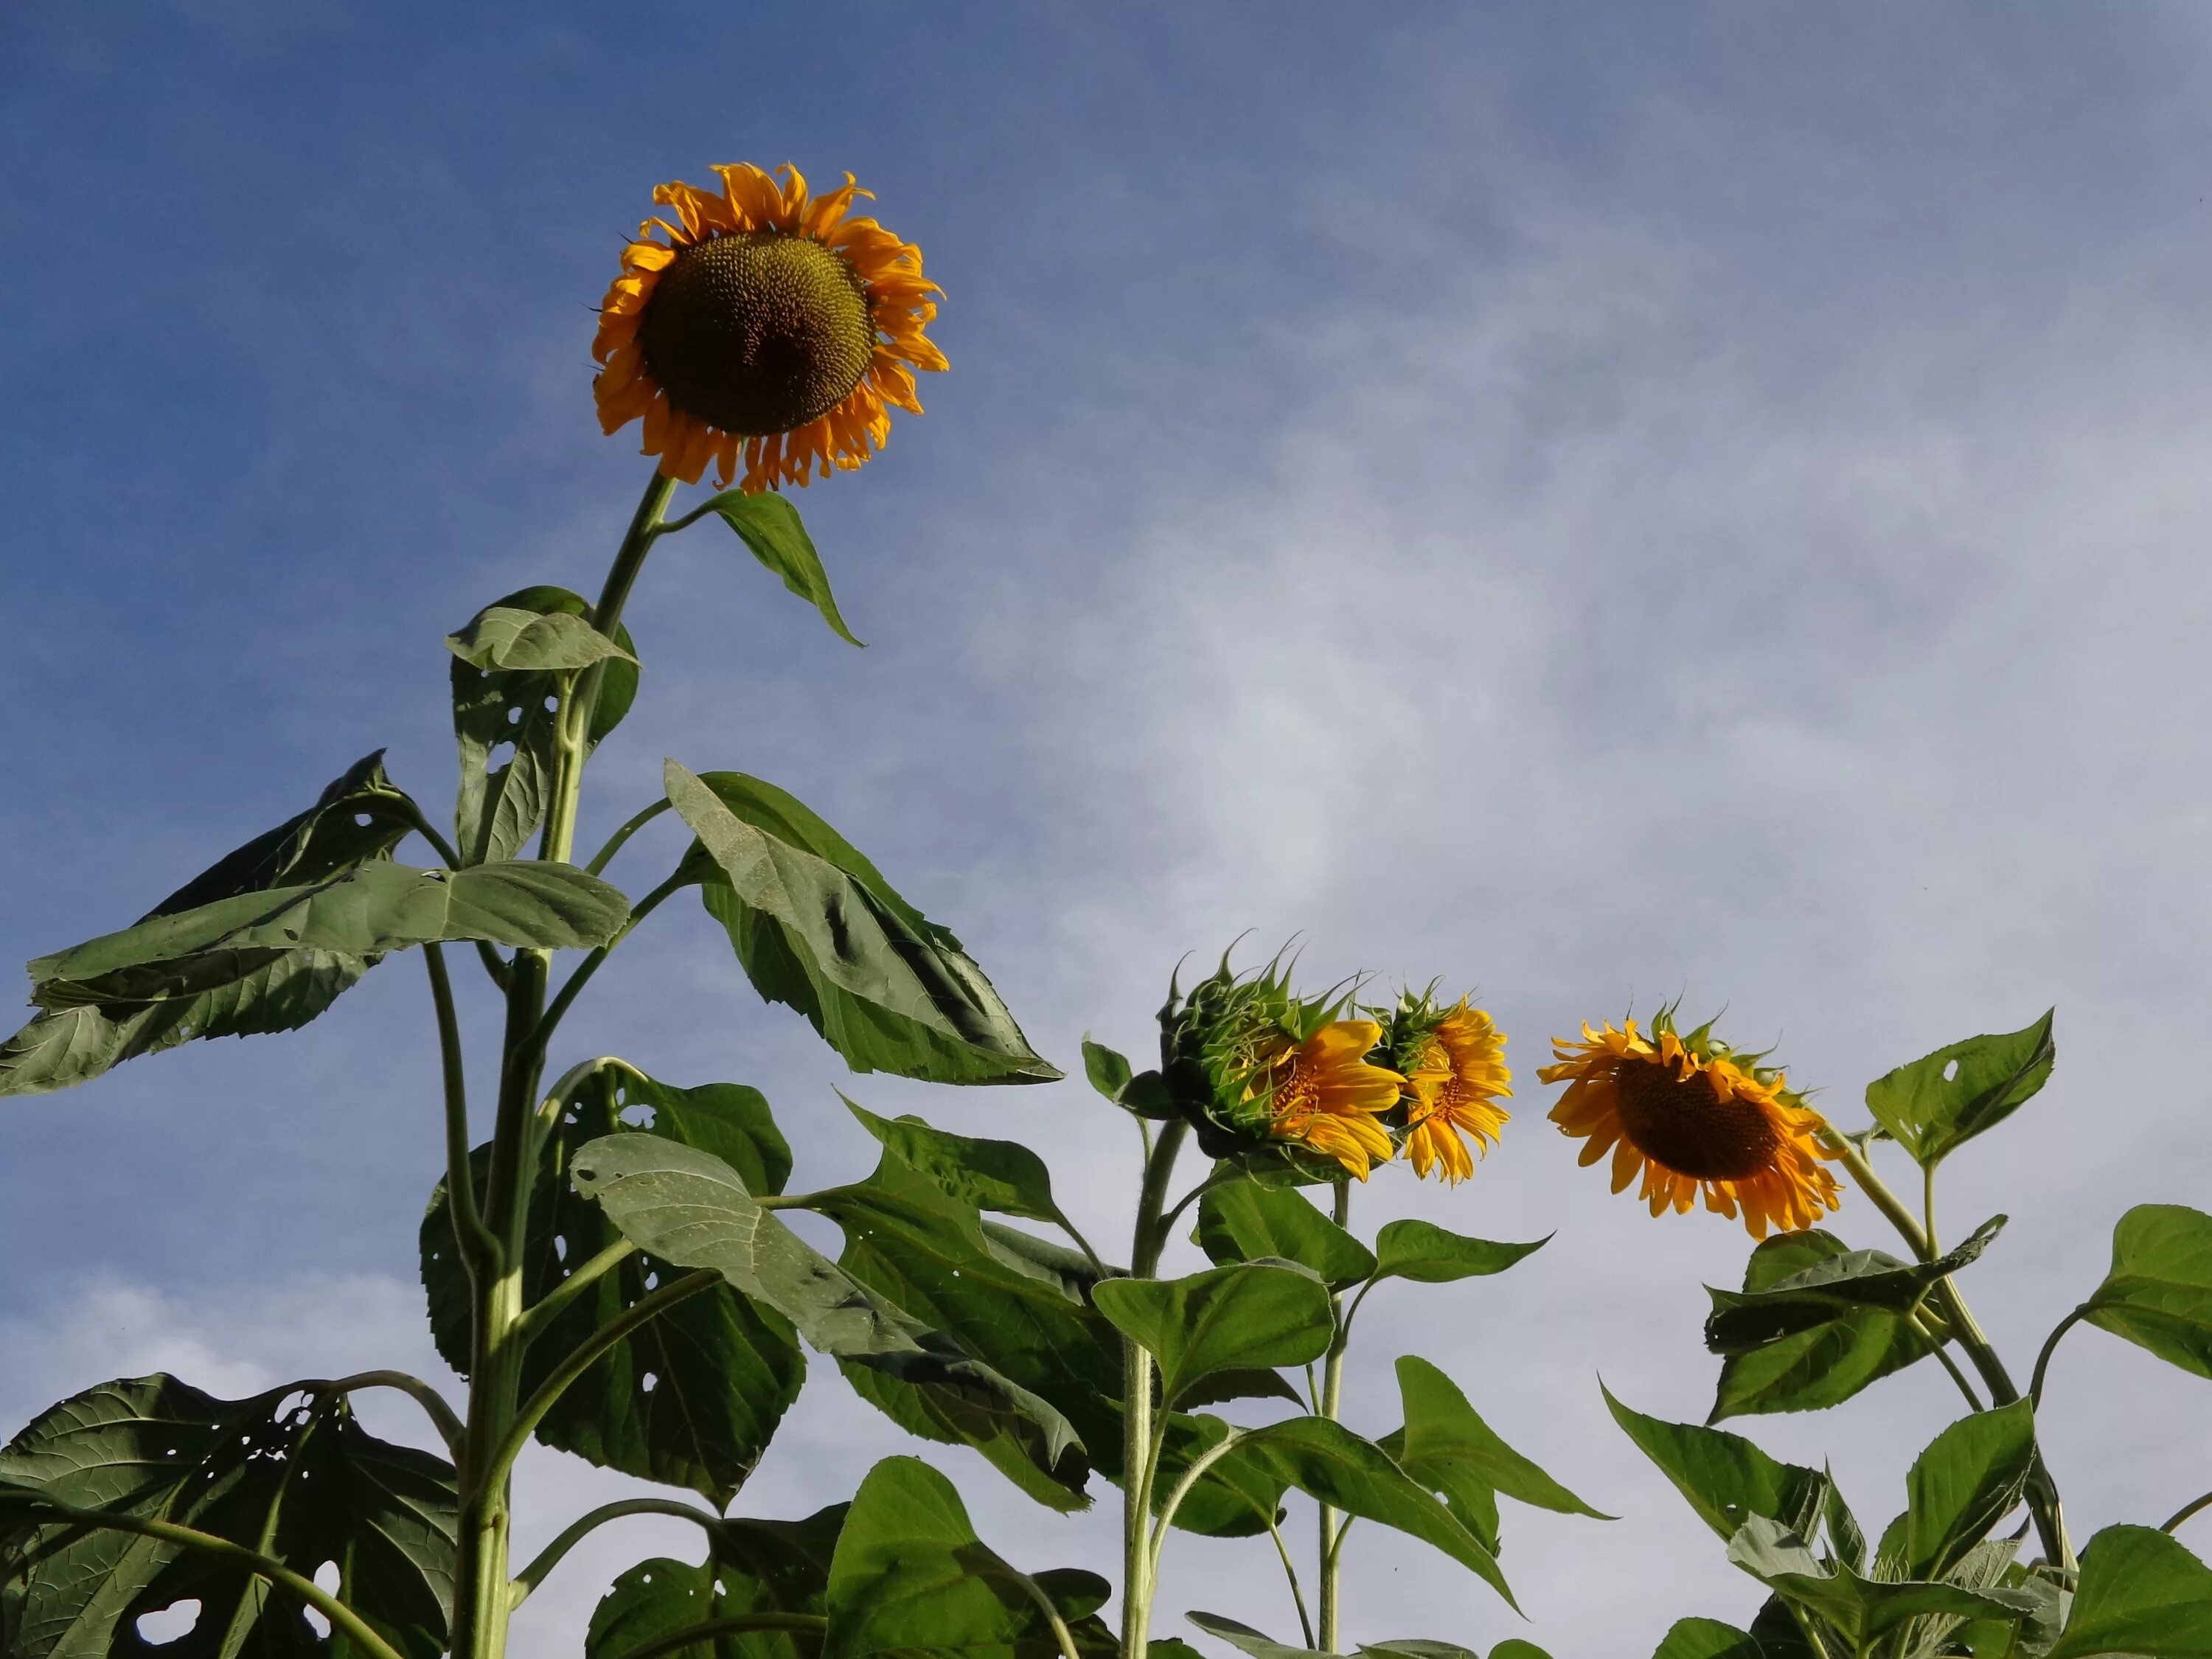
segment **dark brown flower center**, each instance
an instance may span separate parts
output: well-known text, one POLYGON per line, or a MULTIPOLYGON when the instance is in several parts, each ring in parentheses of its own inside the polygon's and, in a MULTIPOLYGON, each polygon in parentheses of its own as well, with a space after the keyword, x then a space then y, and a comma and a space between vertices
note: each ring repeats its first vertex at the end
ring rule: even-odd
POLYGON ((849 394, 869 368, 876 337, 861 281, 844 259, 817 242, 777 231, 720 236, 679 251, 674 264, 661 272, 641 316, 639 337, 647 368, 677 409, 726 432, 758 437, 788 431, 828 413, 849 394))
POLYGON ((1771 1167, 1780 1146, 1780 1133, 1759 1103, 1733 1096, 1720 1100, 1705 1074, 1678 1079, 1672 1067, 1653 1060, 1624 1060, 1615 1075, 1619 1114, 1626 1136, 1645 1156, 1674 1172, 1703 1181, 1737 1180, 1754 1176, 1771 1167))

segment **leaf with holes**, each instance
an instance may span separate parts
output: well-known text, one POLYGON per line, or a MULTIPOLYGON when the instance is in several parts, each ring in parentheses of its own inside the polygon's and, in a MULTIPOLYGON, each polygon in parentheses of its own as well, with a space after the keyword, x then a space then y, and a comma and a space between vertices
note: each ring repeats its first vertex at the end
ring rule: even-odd
MULTIPOLYGON (((568 1388, 535 1431, 538 1441, 635 1476, 690 1488, 724 1507, 748 1478, 802 1384, 806 1364, 788 1320, 726 1285, 683 1300, 618 1343, 568 1388)), ((568 1170, 574 1149, 605 1136, 633 1133, 707 1151, 738 1170, 753 1192, 781 1193, 792 1157, 762 1095, 741 1085, 718 1084, 685 1089, 659 1082, 621 1061, 607 1060, 572 1088, 543 1144, 532 1200, 522 1264, 526 1300, 532 1305, 623 1236, 598 1206, 573 1189, 568 1170)), ((680 1272, 661 1257, 635 1253, 593 1284, 532 1340, 520 1384, 526 1397, 596 1330, 680 1272)), ((469 1278, 459 1258, 442 1182, 419 1230, 422 1267, 439 1352, 464 1376, 471 1361, 469 1278)), ((489 1168, 487 1146, 471 1161, 480 1183, 489 1168)))
MULTIPOLYGON (((1839 1404, 1879 1379, 1927 1357, 1936 1346, 1904 1314, 1872 1308, 1833 1309, 1827 1317, 1798 1330, 1725 1357, 1710 1422, 1735 1415, 1812 1410, 1839 1404)), ((1760 1293, 1802 1273, 1850 1254, 1848 1245, 1825 1230, 1807 1230, 1770 1237, 1756 1246, 1746 1267, 1744 1292, 1760 1293)))
POLYGON ((1924 1168, 1933 1167, 1956 1147, 2002 1121, 2045 1085, 2055 1064, 2052 1011, 2021 1031, 1997 1036, 1981 1036, 1944 1048, 1888 1073, 1867 1086, 1866 1102, 1877 1123, 1924 1168))
POLYGON ((828 1626, 820 1659, 871 1659, 874 1655, 957 1654, 964 1659, 1059 1659, 1058 1637, 1037 1598, 1049 1601, 1069 1629, 1079 1654, 1109 1659, 1117 1649, 1112 1634, 1094 1614, 1109 1591, 1105 1582, 1087 1572, 1065 1569, 1026 1578, 979 1540, 957 1491, 945 1477, 915 1458, 892 1457, 878 1463, 860 1486, 835 1550, 827 1590, 828 1626))
MULTIPOLYGON (((856 1282, 934 1328, 1003 1376, 1061 1412, 1110 1476, 1118 1474, 1121 1427, 1112 1401, 1119 1391, 1121 1352, 1118 1334, 1085 1299, 1100 1279, 1085 1259, 1018 1230, 985 1220, 975 1208, 887 1152, 868 1180, 811 1195, 808 1206, 836 1223, 846 1238, 837 1265, 856 1282)), ((1028 1433, 996 1419, 943 1409, 934 1392, 855 1360, 842 1366, 857 1392, 910 1431, 940 1443, 969 1443, 1036 1500, 1061 1510, 1083 1507, 1089 1462, 1076 1458, 1040 1467, 1028 1433)))
POLYGON ((1002 1431, 1018 1438, 1036 1468, 1049 1474, 1084 1452, 1074 1430, 1059 1410, 966 1352, 947 1335, 892 1305, 815 1251, 773 1215, 759 1208, 737 1170, 707 1152, 647 1136, 627 1134, 602 1138, 577 1150, 569 1164, 577 1189, 598 1202, 631 1243, 680 1267, 714 1269, 744 1294, 782 1313, 817 1351, 878 1369, 926 1390, 933 1407, 956 1419, 972 1424, 978 1442, 1002 1431))
MULTIPOLYGON (((696 1565, 664 1557, 640 1563, 617 1577, 593 1613, 586 1641, 586 1659, 618 1659, 702 1623, 762 1612, 822 1616, 833 1552, 850 1505, 839 1502, 798 1522, 729 1518, 713 1529, 708 1559, 696 1565)), ((821 1644, 818 1636, 802 1632, 758 1631, 722 1634, 680 1650, 696 1659, 814 1659, 821 1644)))
MULTIPOLYGON (((464 865, 514 858, 541 825, 550 794, 555 753, 555 708, 570 670, 519 666, 505 671, 457 658, 451 665, 453 717, 461 780, 455 810, 456 843, 464 865), (491 757, 509 744, 512 757, 495 768, 491 757)), ((605 657, 587 737, 586 752, 614 730, 634 702, 640 676, 629 630, 617 624, 614 642, 620 653, 605 657)), ((556 586, 520 589, 479 614, 461 633, 466 635, 494 611, 517 612, 540 617, 568 617, 583 623, 592 609, 580 596, 556 586)))
MULTIPOLYGON (((314 949, 289 949, 240 963, 228 979, 218 975, 196 993, 147 1000, 82 1000, 41 1013, 0 1047, 0 1096, 49 1092, 92 1079, 125 1060, 206 1036, 262 1035, 295 1029, 312 1020, 367 972, 377 958, 314 949)), ((281 886, 322 881, 387 855, 409 831, 415 805, 385 775, 380 752, 364 757, 327 787, 313 807, 235 849, 155 907, 143 921, 281 886)))
POLYGON ((858 647, 862 644, 848 629, 839 611, 817 552, 793 504, 774 491, 747 494, 733 489, 710 498, 702 509, 714 511, 738 535, 763 566, 780 577, 787 591, 812 605, 838 636, 858 647))
POLYGON ((1287 1262, 1259 1261, 1216 1268, 1173 1280, 1119 1279, 1102 1281, 1092 1292, 1098 1311, 1159 1362, 1161 1403, 1170 1409, 1180 1402, 1186 1391, 1214 1371, 1301 1365, 1322 1358, 1335 1333, 1335 1321, 1328 1286, 1311 1271, 1287 1262))
POLYGON ((840 1095, 859 1121, 889 1152, 960 1200, 976 1208, 1047 1222, 1059 1222, 1062 1216, 1053 1197, 1049 1171, 1041 1157, 1017 1142, 968 1137, 935 1128, 915 1115, 885 1120, 840 1095))
POLYGON ((2146 1205, 2130 1209, 2115 1228, 2111 1268, 2106 1279, 2083 1307, 2087 1322, 2133 1343, 2197 1376, 2212 1377, 2212 1215, 2182 1206, 2146 1205))
POLYGON ((1699 1516, 1723 1539, 1732 1538, 1747 1522, 1757 1516, 1772 1520, 1791 1532, 1808 1535, 1819 1522, 1830 1482, 1820 1472, 1778 1462, 1743 1437, 1698 1425, 1667 1422, 1636 1413, 1601 1389, 1613 1418, 1679 1490, 1699 1516))
POLYGON ((1194 1240, 1215 1264, 1228 1265, 1270 1257, 1293 1261, 1318 1275, 1332 1290, 1340 1291, 1365 1281, 1376 1272, 1376 1256, 1294 1188, 1267 1186, 1250 1180, 1237 1180, 1209 1188, 1200 1197, 1194 1240))
POLYGON ((453 1597, 457 1522, 453 1468, 440 1458, 374 1439, 361 1429, 342 1398, 283 1388, 240 1401, 220 1401, 166 1375, 104 1383, 49 1409, 0 1452, 0 1483, 29 1488, 80 1518, 25 1528, 11 1546, 21 1560, 10 1659, 94 1659, 151 1651, 135 1628, 137 1620, 191 1599, 202 1609, 190 1632, 161 1649, 179 1659, 216 1659, 242 1651, 304 1656, 349 1650, 342 1639, 325 1648, 292 1601, 234 1569, 161 1540, 85 1523, 83 1516, 102 1512, 191 1527, 269 1555, 306 1577, 335 1563, 338 1595, 398 1649, 424 1659, 442 1652, 453 1597))
POLYGON ((702 903, 726 928, 741 963, 763 998, 797 1008, 852 1068, 957 1084, 1048 1082, 1061 1074, 1035 1054, 994 988, 950 932, 929 921, 889 886, 874 866, 812 812, 784 792, 738 773, 694 775, 672 760, 664 770, 668 799, 699 838, 684 868, 701 882, 702 903))
POLYGON ((1910 1315, 1941 1279, 1978 1260, 2007 1221, 1998 1215, 1984 1223, 1957 1247, 1930 1262, 1906 1262, 1876 1250, 1859 1250, 1824 1256, 1762 1288, 1738 1292, 1707 1288, 1712 1308, 1704 1332, 1708 1350, 1720 1355, 1747 1352, 1830 1322, 1839 1313, 1871 1310, 1901 1316, 1910 1315))

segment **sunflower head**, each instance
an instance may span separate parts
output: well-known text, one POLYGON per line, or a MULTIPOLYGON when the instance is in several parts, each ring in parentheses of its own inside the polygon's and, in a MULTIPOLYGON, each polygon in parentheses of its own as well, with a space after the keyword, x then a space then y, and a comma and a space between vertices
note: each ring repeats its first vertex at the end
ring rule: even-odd
POLYGON ((1232 974, 1225 957, 1218 970, 1183 994, 1174 986, 1162 1013, 1162 1073, 1182 1115, 1196 1131, 1201 1148, 1213 1157, 1284 1167, 1310 1180, 1364 1179, 1372 1166, 1395 1157, 1395 1143, 1382 1120, 1396 1106, 1405 1079, 1373 1060, 1383 1030, 1374 1020, 1352 1017, 1349 992, 1302 998, 1292 989, 1279 957, 1253 974, 1232 974))
POLYGON ((912 370, 945 368, 945 359, 924 334, 939 289, 923 277, 921 252, 866 216, 848 216, 860 191, 849 173, 842 188, 815 198, 797 170, 786 166, 781 180, 748 164, 715 167, 724 187, 717 193, 677 182, 659 185, 653 198, 676 215, 643 222, 603 304, 593 356, 603 366, 593 385, 603 429, 611 434, 634 418, 643 420, 644 453, 659 456, 663 474, 696 483, 711 459, 724 486, 738 477, 747 492, 811 482, 814 470, 857 468, 889 440, 890 407, 920 414, 912 370))
POLYGON ((1406 1078, 1396 1119, 1418 1179, 1434 1174, 1452 1185, 1473 1174, 1473 1159, 1465 1137, 1472 1136, 1476 1152, 1485 1155, 1510 1115, 1495 1103, 1511 1095, 1510 1070, 1504 1059, 1505 1039, 1486 1011, 1471 1006, 1466 997, 1449 1005, 1438 1002, 1433 984, 1419 994, 1407 990, 1388 1014, 1382 1051, 1388 1064, 1406 1078))
POLYGON ((1765 1055, 1739 1051, 1713 1037, 1710 1022, 1686 1033, 1678 1031, 1669 1007, 1655 1015, 1647 1036, 1632 1020, 1594 1030, 1585 1024, 1581 1039, 1554 1039, 1555 1064, 1540 1069, 1540 1079, 1570 1085, 1549 1115, 1565 1133, 1585 1139, 1579 1162, 1588 1165, 1611 1152, 1613 1191, 1620 1192, 1641 1175, 1639 1195, 1654 1214, 1689 1212, 1702 1194, 1706 1208, 1732 1218, 1741 1215, 1753 1237, 1809 1227, 1839 1204, 1838 1188, 1821 1162, 1838 1156, 1820 1138, 1826 1121, 1788 1083, 1784 1071, 1760 1064, 1765 1055))

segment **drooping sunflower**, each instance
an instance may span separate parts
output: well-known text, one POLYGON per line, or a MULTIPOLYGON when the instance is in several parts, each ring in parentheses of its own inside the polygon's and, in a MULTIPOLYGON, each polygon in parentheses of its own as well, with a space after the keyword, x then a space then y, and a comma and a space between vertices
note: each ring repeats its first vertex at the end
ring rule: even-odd
POLYGON ((1328 1024, 1302 1042, 1284 1036, 1279 1049, 1256 1069, 1249 1085, 1255 1098, 1264 1099, 1269 1109, 1268 1133, 1274 1140, 1291 1143, 1332 1161, 1364 1182, 1373 1165, 1391 1161, 1396 1147, 1380 1119, 1397 1105, 1406 1079, 1400 1074, 1369 1062, 1368 1056, 1382 1040, 1382 1026, 1370 1019, 1346 1019, 1328 1024))
POLYGON ((1707 1210, 1743 1221, 1753 1237, 1810 1227, 1839 1205, 1838 1187, 1822 1163, 1836 1156, 1817 1137, 1826 1121, 1787 1085, 1786 1073, 1760 1066, 1711 1037, 1708 1026, 1680 1035, 1663 1010, 1644 1036, 1633 1019, 1594 1031, 1585 1024, 1581 1040, 1554 1039, 1558 1063, 1540 1069, 1540 1080, 1570 1085, 1549 1115, 1565 1134, 1586 1139, 1578 1161, 1586 1167, 1611 1152, 1613 1191, 1623 1192, 1641 1170, 1640 1197, 1654 1214, 1692 1210, 1701 1191, 1707 1210))
POLYGON ((736 477, 745 492, 810 483, 815 469, 856 469, 889 440, 891 407, 920 415, 913 370, 944 370, 947 361, 925 334, 941 289, 924 277, 921 252, 868 217, 847 216, 860 191, 849 173, 842 188, 815 198, 795 167, 784 167, 781 181, 749 163, 714 167, 724 184, 720 194, 677 181, 657 187, 653 200, 674 210, 675 218, 643 222, 603 303, 592 355, 602 366, 593 387, 603 430, 611 434, 632 419, 643 419, 643 453, 659 456, 662 474, 696 483, 711 459, 725 488, 736 477))
POLYGON ((1510 1073, 1503 1058, 1506 1039, 1485 1011, 1470 1006, 1465 999, 1439 1011, 1430 996, 1407 994, 1393 1019, 1389 1052, 1406 1076, 1406 1149, 1418 1178, 1425 1179, 1435 1170, 1447 1183, 1455 1184, 1473 1175, 1474 1160, 1463 1135, 1470 1135, 1482 1154, 1496 1140, 1510 1115, 1494 1103, 1511 1096, 1510 1073))

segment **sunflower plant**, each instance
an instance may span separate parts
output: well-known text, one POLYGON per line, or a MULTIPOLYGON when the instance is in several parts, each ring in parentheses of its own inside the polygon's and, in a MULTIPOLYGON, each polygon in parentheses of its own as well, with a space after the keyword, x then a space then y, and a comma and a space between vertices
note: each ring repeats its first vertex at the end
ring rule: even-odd
POLYGON ((2197 1376, 2212 1376, 2212 1215, 2179 1206, 2138 1206, 2119 1219, 2106 1279, 2056 1323, 2026 1373, 2008 1365, 1969 1306, 1958 1279, 1996 1242, 2007 1218, 1994 1215, 1948 1244, 1938 1228, 1937 1175, 1948 1157, 2012 1117, 2044 1087, 2057 1060, 2050 1012, 2021 1030, 1959 1042, 1887 1073, 1867 1086, 1868 1127, 1839 1131, 1760 1055, 1732 1050, 1705 1025, 1681 1033, 1667 1008, 1642 1032, 1633 1020, 1559 1042, 1543 1079, 1568 1085, 1551 1113, 1561 1132, 1583 1139, 1582 1164, 1609 1158, 1614 1192, 1635 1183, 1654 1217, 1705 1207, 1742 1222, 1757 1242, 1739 1289, 1712 1289, 1704 1342, 1722 1364, 1706 1423, 1664 1422, 1605 1395, 1614 1419, 1724 1542, 1729 1559, 1769 1591, 1750 1629, 1694 1617, 1672 1627, 1654 1659, 2092 1659, 2092 1656, 2190 1656, 2212 1652, 2212 1572, 2172 1534, 2212 1501, 2195 1497, 2157 1528, 2124 1523, 2100 1530, 2078 1554, 2038 1427, 2052 1358, 2066 1333, 2086 1323, 2133 1342, 2197 1376), (1911 1464, 1904 1510, 1870 1539, 1830 1473, 1783 1462, 1716 1423, 1734 1417, 1834 1408, 1905 1368, 1931 1360, 1945 1370, 1967 1408, 1911 1464), (1848 1182, 1891 1227, 1905 1253, 1855 1247, 1820 1224, 1840 1206, 1848 1182), (1910 1200, 1877 1170, 1875 1156, 1904 1158, 1917 1177, 1910 1200))

